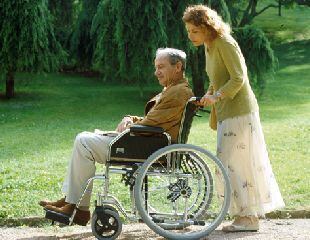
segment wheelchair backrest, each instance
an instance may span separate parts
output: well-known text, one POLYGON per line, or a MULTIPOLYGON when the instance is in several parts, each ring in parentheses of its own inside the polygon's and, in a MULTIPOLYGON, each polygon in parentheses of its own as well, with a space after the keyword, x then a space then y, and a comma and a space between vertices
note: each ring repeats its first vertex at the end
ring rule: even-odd
POLYGON ((193 121, 193 119, 198 109, 198 108, 194 103, 189 101, 186 105, 184 109, 180 125, 178 136, 177 143, 185 143, 187 142, 190 131, 191 126, 193 121))

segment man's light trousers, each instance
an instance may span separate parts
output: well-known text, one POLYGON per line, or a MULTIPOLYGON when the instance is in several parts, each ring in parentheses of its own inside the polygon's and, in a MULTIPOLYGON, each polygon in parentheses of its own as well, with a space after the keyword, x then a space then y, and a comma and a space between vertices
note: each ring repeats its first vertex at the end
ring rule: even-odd
MULTIPOLYGON (((104 164, 107 162, 109 144, 113 139, 114 137, 100 135, 100 134, 89 132, 83 132, 78 134, 75 140, 74 145, 72 156, 69 164, 66 177, 63 186, 62 190, 66 197, 66 202, 74 204, 77 204, 79 199, 82 194, 87 183, 87 180, 95 175, 96 168, 95 163, 96 162, 104 164)), ((93 184, 90 184, 80 204, 80 206, 88 207, 90 204, 91 193, 93 184)))

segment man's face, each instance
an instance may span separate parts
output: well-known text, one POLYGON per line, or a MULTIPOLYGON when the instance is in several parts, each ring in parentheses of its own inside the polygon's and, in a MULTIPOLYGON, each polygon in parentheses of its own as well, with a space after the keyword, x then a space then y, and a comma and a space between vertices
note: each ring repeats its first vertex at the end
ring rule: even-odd
POLYGON ((172 65, 171 65, 169 61, 169 57, 165 56, 160 56, 155 59, 155 75, 159 81, 160 85, 164 86, 165 87, 169 85, 176 77, 176 75, 179 70, 178 69, 178 65, 180 64, 172 65))

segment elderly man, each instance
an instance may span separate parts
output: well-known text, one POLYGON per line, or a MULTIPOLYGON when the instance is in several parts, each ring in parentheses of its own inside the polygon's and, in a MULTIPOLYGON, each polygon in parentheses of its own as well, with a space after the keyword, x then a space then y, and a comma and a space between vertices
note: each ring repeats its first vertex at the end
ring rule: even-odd
MULTIPOLYGON (((183 110, 188 100, 193 94, 184 75, 186 63, 186 54, 180 50, 169 48, 162 48, 157 50, 155 61, 155 74, 160 84, 164 87, 161 93, 156 96, 147 103, 145 110, 146 114, 145 117, 130 116, 130 115, 125 116, 116 128, 116 132, 121 132, 128 128, 131 124, 136 124, 161 127, 170 134, 172 141, 176 141, 180 125, 183 110)), ((109 145, 115 136, 94 131, 94 133, 90 132, 83 132, 77 135, 74 145, 72 157, 70 161, 66 178, 63 185, 63 192, 66 197, 55 202, 43 201, 38 203, 46 209, 70 216, 72 214, 86 184, 87 180, 95 175, 95 161, 104 164, 106 163, 109 145)), ((89 206, 91 194, 91 186, 82 200, 74 218, 73 222, 80 225, 86 225, 90 218, 89 206)))

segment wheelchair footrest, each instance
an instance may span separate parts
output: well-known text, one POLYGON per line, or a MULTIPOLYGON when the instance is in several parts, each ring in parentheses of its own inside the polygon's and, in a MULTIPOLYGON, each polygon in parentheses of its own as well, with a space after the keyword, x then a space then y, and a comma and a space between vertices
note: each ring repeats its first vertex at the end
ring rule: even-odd
POLYGON ((45 217, 46 218, 51 220, 54 221, 68 225, 70 224, 70 216, 56 212, 48 210, 45 209, 46 212, 45 217))

